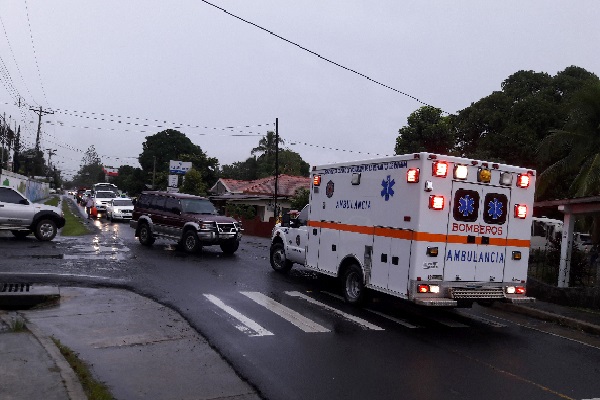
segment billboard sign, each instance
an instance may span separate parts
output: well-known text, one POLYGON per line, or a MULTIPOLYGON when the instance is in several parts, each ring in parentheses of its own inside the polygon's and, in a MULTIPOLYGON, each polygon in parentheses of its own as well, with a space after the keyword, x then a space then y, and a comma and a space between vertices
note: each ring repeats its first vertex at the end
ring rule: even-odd
POLYGON ((184 162, 180 161, 170 160, 170 164, 169 171, 172 174, 183 175, 192 168, 192 162, 184 162))

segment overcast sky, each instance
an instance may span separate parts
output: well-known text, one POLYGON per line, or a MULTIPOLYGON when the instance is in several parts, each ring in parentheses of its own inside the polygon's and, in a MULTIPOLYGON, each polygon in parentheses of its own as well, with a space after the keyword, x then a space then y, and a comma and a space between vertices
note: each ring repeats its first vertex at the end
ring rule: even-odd
POLYGON ((223 165, 245 160, 267 130, 274 130, 275 119, 279 117, 279 131, 288 148, 299 153, 310 165, 392 155, 398 130, 405 125, 408 115, 423 105, 400 91, 452 114, 500 88, 501 82, 520 69, 554 74, 574 64, 600 76, 599 42, 600 1, 529 0, 477 1, 379 0, 284 1, 264 0, 160 1, 0 0, 0 111, 22 126, 26 147, 34 147, 38 115, 16 104, 19 95, 28 106, 56 111, 42 118, 42 149, 57 149, 52 159, 70 177, 79 169, 84 151, 93 144, 105 165, 136 165, 145 137, 170 127, 178 129, 223 165), (391 90, 337 66, 214 7, 221 8, 343 66, 356 71, 398 91, 391 90))

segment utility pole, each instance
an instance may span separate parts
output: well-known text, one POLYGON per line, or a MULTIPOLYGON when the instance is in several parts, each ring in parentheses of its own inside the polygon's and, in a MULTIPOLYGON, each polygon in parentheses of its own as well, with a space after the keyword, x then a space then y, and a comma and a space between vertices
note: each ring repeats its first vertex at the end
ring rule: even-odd
POLYGON ((38 165, 41 169, 42 164, 40 158, 40 143, 41 123, 41 119, 42 115, 49 114, 54 114, 54 112, 44 111, 40 105, 39 109, 30 108, 30 110, 38 114, 39 119, 38 120, 38 124, 36 140, 35 148, 34 169, 34 173, 35 175, 38 165))
POLYGON ((278 186, 279 164, 278 155, 279 149, 278 142, 279 144, 278 125, 278 118, 276 118, 275 125, 275 139, 276 145, 275 160, 275 173, 274 208, 274 215, 275 221, 277 221, 278 213, 277 208, 278 186))
POLYGON ((46 149, 48 152, 48 173, 46 174, 48 178, 49 172, 51 169, 51 164, 50 159, 51 161, 51 156, 56 154, 56 149, 46 149))
POLYGON ((43 110, 41 105, 38 110, 33 108, 29 109, 37 114, 38 114, 39 119, 38 120, 38 124, 36 140, 36 146, 35 148, 37 153, 39 150, 40 141, 41 125, 41 119, 42 115, 49 114, 54 114, 54 112, 46 111, 43 110))
POLYGON ((156 166, 156 156, 153 156, 153 168, 152 185, 152 190, 155 190, 155 184, 156 166))

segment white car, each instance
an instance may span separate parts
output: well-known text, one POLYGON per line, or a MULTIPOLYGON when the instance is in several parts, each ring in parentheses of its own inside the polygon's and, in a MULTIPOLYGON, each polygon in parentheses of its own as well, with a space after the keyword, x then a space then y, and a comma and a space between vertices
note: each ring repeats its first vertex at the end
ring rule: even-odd
POLYGON ((112 221, 116 219, 130 220, 132 217, 134 206, 132 200, 129 198, 113 198, 107 205, 106 212, 106 216, 109 221, 112 221))
POLYGON ((112 199, 116 198, 116 194, 111 191, 96 191, 92 196, 98 213, 98 217, 106 213, 107 207, 112 199))

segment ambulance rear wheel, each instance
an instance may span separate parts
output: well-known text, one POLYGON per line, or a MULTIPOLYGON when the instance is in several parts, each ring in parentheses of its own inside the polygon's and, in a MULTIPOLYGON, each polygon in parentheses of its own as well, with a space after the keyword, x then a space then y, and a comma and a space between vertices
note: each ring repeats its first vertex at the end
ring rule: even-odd
POLYGON ((272 267, 275 271, 283 273, 287 273, 292 267, 293 263, 286 258, 285 249, 283 243, 275 243, 271 246, 270 257, 270 262, 272 267))
POLYGON ((343 291, 345 300, 347 303, 356 305, 361 303, 364 298, 364 291, 365 291, 362 272, 359 266, 355 264, 353 264, 346 268, 342 277, 343 291))

